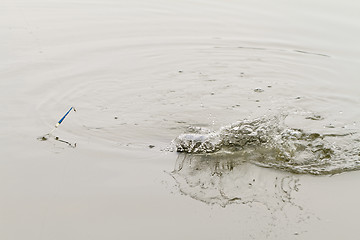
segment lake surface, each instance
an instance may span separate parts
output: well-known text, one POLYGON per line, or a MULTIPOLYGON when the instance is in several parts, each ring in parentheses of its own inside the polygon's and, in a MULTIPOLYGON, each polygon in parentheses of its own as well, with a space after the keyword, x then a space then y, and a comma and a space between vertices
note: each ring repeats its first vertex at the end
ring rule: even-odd
POLYGON ((29 0, 0 0, 0 96, 2 104, 0 146, 0 239, 266 239, 355 239, 358 235, 357 217, 360 213, 357 186, 360 182, 360 82, 359 78, 360 54, 360 3, 352 0, 339 1, 247 1, 241 0, 221 1, 107 0, 61 1, 29 0), (76 108, 51 135, 47 135, 71 106, 76 108))

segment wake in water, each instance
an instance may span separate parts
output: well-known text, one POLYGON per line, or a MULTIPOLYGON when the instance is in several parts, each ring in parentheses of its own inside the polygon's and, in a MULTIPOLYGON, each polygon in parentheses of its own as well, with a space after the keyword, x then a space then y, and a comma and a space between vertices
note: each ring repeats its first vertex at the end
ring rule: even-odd
POLYGON ((349 132, 342 134, 322 134, 314 132, 307 132, 301 129, 288 128, 284 122, 286 116, 280 116, 278 117, 265 117, 253 120, 243 120, 221 128, 217 131, 212 131, 202 128, 190 128, 190 132, 179 136, 173 141, 175 147, 178 152, 203 155, 222 158, 225 155, 236 155, 239 160, 252 163, 259 166, 283 170, 295 173, 320 175, 333 174, 360 169, 360 157, 359 138, 357 133, 353 132, 349 132))

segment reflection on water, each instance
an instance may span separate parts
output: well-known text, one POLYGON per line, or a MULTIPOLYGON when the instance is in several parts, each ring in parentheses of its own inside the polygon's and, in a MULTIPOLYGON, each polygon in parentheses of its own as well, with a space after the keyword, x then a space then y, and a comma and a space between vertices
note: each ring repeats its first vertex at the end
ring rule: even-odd
MULTIPOLYGON (((210 204, 217 204, 224 207, 229 204, 235 203, 248 204, 261 204, 265 206, 270 210, 280 210, 286 205, 296 205, 292 200, 292 194, 298 191, 300 185, 297 178, 292 175, 284 175, 280 174, 272 177, 271 174, 267 174, 266 179, 255 171, 252 168, 241 155, 236 154, 230 155, 229 154, 209 155, 180 154, 177 159, 175 169, 171 174, 177 183, 179 188, 182 193, 189 196, 194 199, 210 204)), ((301 210, 301 206, 297 207, 301 210)))
POLYGON ((241 154, 236 153, 230 154, 223 153, 209 154, 198 154, 180 153, 177 158, 174 170, 170 174, 176 182, 176 186, 182 194, 198 201, 211 205, 217 205, 224 208, 233 205, 241 204, 249 207, 250 213, 244 213, 246 216, 246 226, 256 226, 254 233, 249 236, 253 239, 260 239, 273 237, 277 240, 279 232, 287 235, 299 235, 305 232, 309 224, 315 224, 320 219, 306 207, 303 207, 303 203, 297 199, 301 192, 301 183, 297 175, 277 170, 265 170, 247 162, 247 159, 241 154))

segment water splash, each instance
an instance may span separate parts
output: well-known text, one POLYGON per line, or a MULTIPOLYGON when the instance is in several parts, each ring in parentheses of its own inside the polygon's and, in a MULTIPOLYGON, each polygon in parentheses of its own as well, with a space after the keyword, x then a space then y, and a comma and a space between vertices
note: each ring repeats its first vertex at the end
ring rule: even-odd
POLYGON ((182 134, 175 139, 173 143, 177 151, 186 153, 197 154, 202 154, 208 157, 224 157, 224 155, 235 155, 243 161, 252 163, 259 166, 283 170, 294 173, 320 175, 333 174, 360 169, 360 158, 359 137, 356 132, 332 133, 307 132, 305 130, 287 127, 285 123, 286 115, 281 115, 276 117, 264 117, 252 120, 243 120, 221 128, 217 131, 213 131, 203 128, 191 128, 189 133, 182 134))

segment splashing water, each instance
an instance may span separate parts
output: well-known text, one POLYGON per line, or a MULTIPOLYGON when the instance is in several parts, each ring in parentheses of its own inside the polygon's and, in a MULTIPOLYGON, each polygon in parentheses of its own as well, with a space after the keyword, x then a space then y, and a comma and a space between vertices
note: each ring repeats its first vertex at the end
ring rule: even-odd
POLYGON ((178 152, 207 155, 212 155, 222 157, 225 155, 236 155, 238 159, 255 164, 259 166, 283 170, 294 173, 320 175, 333 174, 360 169, 360 157, 359 138, 357 132, 348 132, 341 134, 327 133, 307 132, 304 130, 287 127, 284 121, 286 117, 282 115, 277 117, 264 117, 252 120, 243 120, 221 128, 217 131, 212 131, 202 128, 192 128, 190 133, 182 134, 173 141, 174 146, 178 152))

